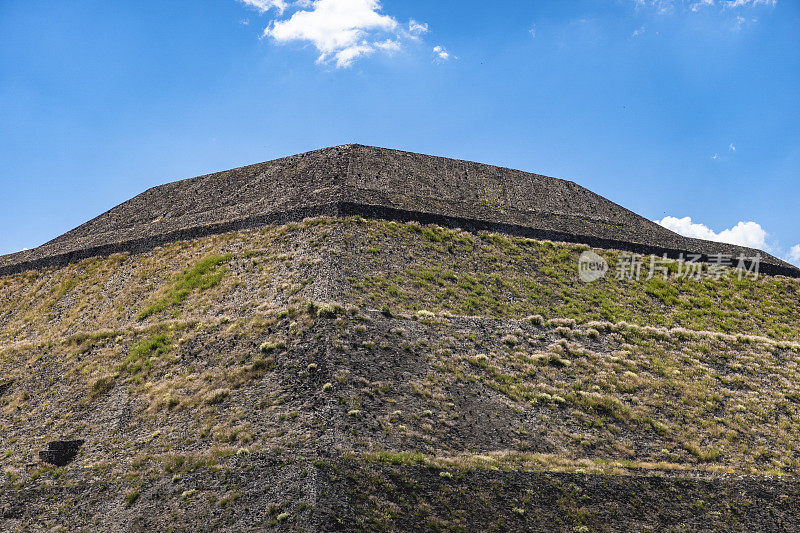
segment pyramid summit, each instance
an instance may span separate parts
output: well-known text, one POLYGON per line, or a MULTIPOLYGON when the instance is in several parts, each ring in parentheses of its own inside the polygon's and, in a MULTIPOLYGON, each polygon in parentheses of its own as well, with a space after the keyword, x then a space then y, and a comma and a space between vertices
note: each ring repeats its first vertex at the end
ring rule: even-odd
POLYGON ((168 242, 320 216, 354 216, 429 223, 475 231, 485 230, 553 241, 582 243, 595 247, 677 258, 695 254, 706 260, 718 253, 734 258, 761 256, 761 273, 800 277, 800 270, 764 252, 743 247, 680 236, 572 182, 530 173, 478 163, 352 144, 318 150, 154 187, 38 248, 0 257, 0 275, 49 266, 58 266, 86 258, 120 252, 140 252, 168 242))

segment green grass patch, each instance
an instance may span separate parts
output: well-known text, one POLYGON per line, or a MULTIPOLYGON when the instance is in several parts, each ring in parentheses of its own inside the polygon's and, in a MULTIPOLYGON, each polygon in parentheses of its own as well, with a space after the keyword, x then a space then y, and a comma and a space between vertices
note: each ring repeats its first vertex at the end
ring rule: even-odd
POLYGON ((155 358, 169 351, 171 344, 167 335, 160 334, 148 339, 140 341, 131 346, 128 356, 122 364, 120 370, 124 371, 130 374, 137 375, 147 372, 152 366, 155 358))
POLYGON ((220 282, 226 271, 223 265, 231 259, 231 253, 223 255, 210 255, 202 259, 193 267, 178 274, 164 296, 151 303, 138 314, 138 319, 143 320, 168 308, 180 305, 193 290, 204 290, 215 286, 220 282))
MULTIPOLYGON (((396 224, 402 231, 389 231, 383 221, 369 221, 370 231, 368 241, 360 228, 348 227, 346 235, 351 252, 345 252, 342 263, 346 269, 344 274, 352 289, 345 297, 355 304, 379 309, 385 304, 397 315, 422 309, 459 315, 499 318, 520 318, 532 315, 571 318, 582 324, 592 321, 627 322, 640 325, 731 333, 745 333, 785 340, 795 339, 800 333, 800 308, 796 304, 800 287, 800 280, 775 277, 739 280, 733 271, 728 278, 695 280, 677 276, 678 270, 686 268, 677 261, 666 261, 671 276, 666 280, 660 277, 635 280, 618 279, 611 273, 603 280, 589 284, 580 283, 577 276, 577 258, 585 246, 541 241, 488 233, 477 236, 443 228, 396 224), (363 261, 363 249, 380 246, 385 261, 363 261), (456 243, 456 254, 449 245, 456 243)), ((620 264, 619 252, 597 250, 612 265, 620 264)))
POLYGON ((90 386, 89 393, 89 399, 92 400, 108 392, 113 388, 116 376, 110 375, 108 376, 104 376, 94 380, 90 386))
POLYGON ((679 303, 679 290, 673 285, 671 285, 661 278, 652 278, 645 283, 644 290, 645 293, 661 301, 664 305, 669 306, 675 305, 679 303))
POLYGON ((400 465, 404 466, 426 464, 428 459, 427 456, 421 453, 413 452, 403 452, 379 451, 367 455, 366 458, 369 461, 387 465, 400 465))

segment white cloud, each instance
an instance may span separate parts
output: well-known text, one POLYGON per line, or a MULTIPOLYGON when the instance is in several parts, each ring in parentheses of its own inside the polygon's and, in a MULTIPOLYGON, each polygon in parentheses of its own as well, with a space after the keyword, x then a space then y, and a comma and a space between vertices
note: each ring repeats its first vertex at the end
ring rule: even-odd
POLYGON ((529 35, 530 33, 531 37, 535 39, 536 37, 536 29, 534 25, 529 31, 529 35))
POLYGON ((716 160, 720 159, 720 156, 716 153, 711 156, 711 159, 716 160))
POLYGON ((738 245, 765 250, 769 248, 766 241, 769 234, 756 222, 740 222, 735 226, 718 233, 701 223, 694 223, 690 217, 679 218, 668 216, 655 222, 664 227, 684 236, 738 245))
POLYGON ((399 51, 402 47, 400 42, 396 40, 388 39, 381 42, 374 43, 374 46, 379 49, 389 53, 399 51))
POLYGON ((424 34, 429 32, 429 27, 427 23, 420 23, 413 19, 411 19, 408 24, 408 29, 409 33, 416 36, 424 34))
POLYGON ((800 243, 791 248, 786 259, 790 262, 800 267, 800 243))
POLYGON ((767 6, 773 6, 773 7, 777 4, 777 0, 727 0, 724 4, 725 7, 728 8, 749 7, 762 5, 767 6))
POLYGON ((449 60, 451 56, 449 52, 443 47, 438 45, 433 48, 434 55, 435 54, 438 60, 444 61, 449 60))
POLYGON ((715 4, 714 0, 699 0, 691 5, 691 10, 694 12, 700 11, 698 10, 702 8, 705 7, 713 6, 715 4))
POLYGON ((638 7, 647 7, 647 6, 655 8, 659 14, 666 14, 672 12, 674 8, 674 0, 634 0, 635 5, 638 7))
POLYGON ((294 12, 287 18, 277 18, 270 23, 263 35, 281 44, 293 42, 308 42, 319 51, 318 63, 333 63, 339 68, 349 67, 359 58, 379 52, 390 54, 402 49, 404 42, 420 40, 420 36, 429 32, 429 25, 412 19, 403 24, 391 15, 383 13, 380 0, 298 0, 292 3, 285 0, 239 0, 265 11, 273 7, 282 13, 286 8, 294 12))
POLYGON ((638 37, 642 35, 646 32, 646 30, 645 26, 643 26, 636 30, 632 33, 632 37, 634 38, 638 37))
MULTIPOLYGON (((375 52, 375 48, 365 41, 361 43, 349 46, 339 51, 334 54, 336 65, 339 68, 350 67, 356 58, 369 55, 375 52)), ((324 61, 321 57, 319 61, 324 61)))
POLYGON ((755 222, 738 222, 736 226, 717 233, 707 226, 701 223, 694 223, 690 217, 679 218, 668 216, 654 222, 683 236, 743 246, 762 250, 775 255, 784 257, 786 261, 800 267, 800 244, 796 244, 788 250, 771 239, 771 243, 766 242, 770 235, 761 225, 755 222))
POLYGON ((395 32, 399 24, 393 17, 379 13, 381 7, 378 0, 315 0, 309 10, 296 11, 289 19, 274 22, 265 30, 264 35, 271 37, 278 42, 309 41, 320 51, 319 62, 326 62, 333 57, 338 67, 350 66, 355 59, 375 51, 374 35, 395 32))
POLYGON ((279 13, 283 13, 288 6, 287 2, 284 0, 239 0, 242 2, 257 9, 262 12, 266 12, 273 8, 277 10, 279 13))
POLYGON ((720 0, 719 2, 713 0, 633 0, 634 5, 638 8, 650 7, 660 14, 668 14, 673 12, 677 9, 688 9, 693 12, 698 12, 705 8, 710 8, 718 5, 725 9, 730 9, 763 6, 769 6, 773 7, 777 4, 777 0, 720 0))

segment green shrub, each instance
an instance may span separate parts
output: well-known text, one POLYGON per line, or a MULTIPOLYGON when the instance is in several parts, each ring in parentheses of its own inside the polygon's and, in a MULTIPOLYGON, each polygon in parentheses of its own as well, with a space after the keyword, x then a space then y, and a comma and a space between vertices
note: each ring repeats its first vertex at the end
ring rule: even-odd
POLYGON ((204 399, 205 403, 211 405, 218 404, 222 402, 228 397, 230 393, 230 389, 216 389, 211 391, 204 395, 204 399))
POLYGON ((340 306, 335 304, 322 304, 317 307, 316 316, 319 318, 335 318, 344 309, 340 306))
POLYGON ((90 399, 94 399, 104 394, 113 388, 115 376, 104 376, 93 381, 90 387, 89 395, 90 399))
POLYGON ((271 352, 285 348, 285 342, 281 341, 268 341, 260 344, 260 351, 266 354, 271 352))
POLYGON ((126 491, 124 498, 126 507, 129 508, 137 501, 140 495, 140 490, 132 490, 127 492, 126 491))

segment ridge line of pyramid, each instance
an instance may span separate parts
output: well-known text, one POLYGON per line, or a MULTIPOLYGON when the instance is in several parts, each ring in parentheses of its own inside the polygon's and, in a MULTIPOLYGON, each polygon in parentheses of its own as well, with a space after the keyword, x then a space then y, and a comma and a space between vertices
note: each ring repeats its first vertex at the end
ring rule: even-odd
POLYGON ((211 172, 184 178, 180 178, 150 187, 140 194, 180 183, 206 178, 224 173, 239 171, 262 165, 269 164, 293 158, 299 158, 314 154, 335 150, 345 150, 349 151, 355 148, 361 148, 383 152, 389 152, 419 157, 463 163, 506 171, 531 175, 570 184, 585 190, 590 191, 573 180, 546 175, 506 166, 484 163, 472 160, 424 153, 357 143, 347 143, 339 145, 330 146, 252 163, 224 170, 211 172))

